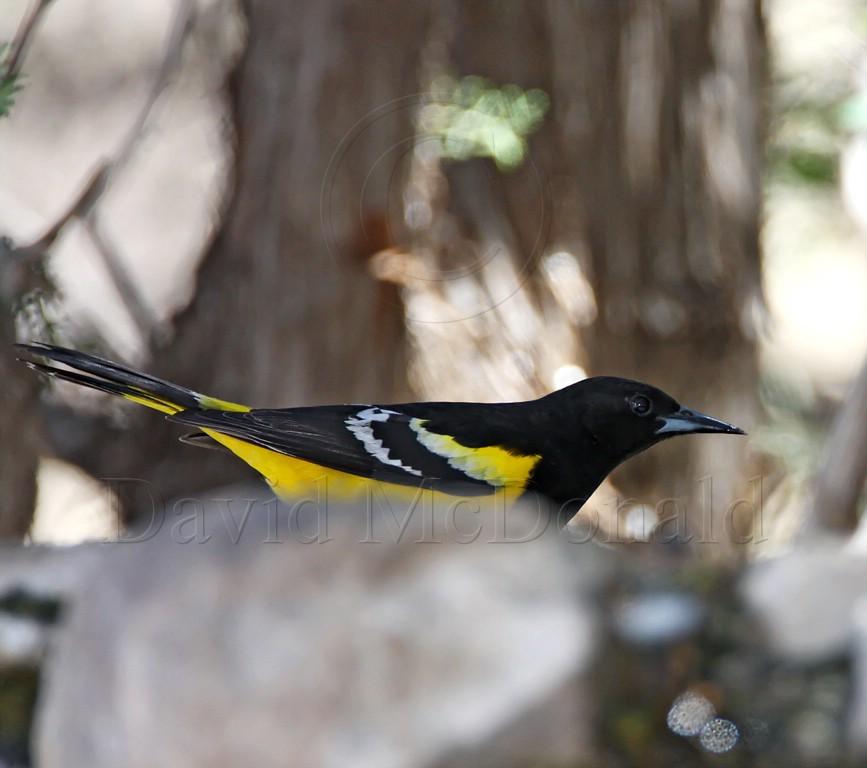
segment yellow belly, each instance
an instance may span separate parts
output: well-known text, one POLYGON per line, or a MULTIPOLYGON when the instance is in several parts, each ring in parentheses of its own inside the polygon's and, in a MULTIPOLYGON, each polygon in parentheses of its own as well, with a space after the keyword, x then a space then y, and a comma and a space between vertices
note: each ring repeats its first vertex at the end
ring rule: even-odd
POLYGON ((260 473, 280 498, 296 498, 300 495, 327 488, 328 497, 340 500, 351 498, 363 493, 370 482, 368 479, 336 470, 329 469, 307 461, 285 455, 206 428, 205 433, 223 445, 260 473))
MULTIPOLYGON (((533 540, 544 532, 552 520, 546 508, 533 509, 525 505, 528 514, 514 517, 506 514, 524 489, 517 486, 505 486, 494 489, 488 495, 463 497, 416 487, 381 482, 326 468, 306 461, 281 454, 211 430, 204 430, 215 440, 222 444, 262 474, 277 496, 297 508, 312 500, 316 509, 327 510, 330 502, 353 501, 367 516, 361 518, 363 541, 408 540, 420 542, 433 542, 451 539, 463 543, 481 540, 519 542, 533 540)), ((328 532, 317 513, 311 540, 328 532)))
MULTIPOLYGON (((341 501, 354 499, 370 493, 373 487, 378 485, 391 497, 412 501, 418 494, 418 487, 387 483, 320 466, 311 462, 285 455, 209 429, 204 429, 208 435, 231 451, 261 474, 277 496, 289 500, 313 494, 333 500, 341 501)), ((513 501, 522 493, 523 487, 508 486, 498 490, 498 497, 513 501)), ((435 495, 455 499, 452 495, 438 493, 435 495)))

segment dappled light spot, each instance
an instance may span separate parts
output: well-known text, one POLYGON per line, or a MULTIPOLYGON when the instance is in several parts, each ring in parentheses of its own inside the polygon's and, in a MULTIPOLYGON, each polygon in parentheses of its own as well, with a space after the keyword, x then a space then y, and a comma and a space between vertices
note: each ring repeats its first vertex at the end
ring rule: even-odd
POLYGON ((701 731, 699 739, 701 746, 708 751, 719 754, 729 751, 735 747, 740 737, 738 728, 732 721, 721 718, 714 718, 705 724, 701 731))
POLYGON ((439 98, 421 111, 420 123, 423 133, 428 133, 440 138, 442 156, 454 160, 465 160, 475 157, 491 157, 500 170, 513 170, 523 163, 527 150, 527 137, 538 127, 547 111, 549 103, 548 95, 540 89, 526 90, 511 84, 498 87, 481 77, 469 76, 457 81, 445 77, 436 83, 433 90, 439 98))
POLYGON ((623 602, 616 610, 614 616, 615 627, 620 635, 627 641, 639 645, 657 645, 675 642, 696 632, 702 624, 704 617, 704 609, 700 602, 692 595, 675 592, 659 592, 635 597, 623 602))
POLYGON ((30 535, 30 541, 37 544, 70 545, 92 540, 114 540, 120 532, 116 499, 111 489, 72 465, 55 459, 42 459, 39 466, 38 483, 38 499, 30 535))
POLYGON ((651 505, 639 504, 630 507, 624 518, 625 529, 628 540, 637 541, 649 541, 652 533, 658 522, 658 516, 655 510, 651 505))
POLYGON ((554 389, 561 389, 581 381, 587 377, 586 371, 582 367, 572 364, 567 364, 561 366, 555 370, 553 377, 553 383, 554 389))
POLYGON ((704 727, 716 714, 713 704, 705 697, 693 691, 688 691, 677 698, 669 709, 666 720, 668 728, 677 735, 688 737, 699 735, 704 727))
POLYGON ((597 306, 593 288, 575 255, 569 252, 561 250, 543 256, 540 264, 541 272, 554 297, 567 314, 571 322, 579 326, 590 325, 597 317, 597 306))

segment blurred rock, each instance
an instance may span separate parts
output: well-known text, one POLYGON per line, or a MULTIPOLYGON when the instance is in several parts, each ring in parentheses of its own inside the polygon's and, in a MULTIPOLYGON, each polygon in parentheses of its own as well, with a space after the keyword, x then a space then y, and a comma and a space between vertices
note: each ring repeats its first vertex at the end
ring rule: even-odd
MULTIPOLYGON (((32 618, 40 614, 39 596, 63 598, 63 623, 50 644, 40 686, 34 758, 40 766, 293 766, 424 766, 450 768, 592 764, 610 767, 712 764, 725 751, 735 763, 771 766, 857 765, 867 743, 867 564, 844 548, 813 549, 736 569, 631 551, 625 556, 540 531, 527 509, 503 522, 467 510, 445 528, 440 517, 392 508, 333 507, 321 518, 314 504, 279 506, 256 490, 224 490, 203 503, 187 498, 124 542, 59 549, 40 547, 6 551, 0 561, 0 640, 4 611, 32 618), (473 544, 458 543, 478 520, 483 521, 473 544)), ((26 714, 36 692, 32 677, 1 682, 10 711, 26 714)))
POLYGON ((855 603, 853 613, 854 636, 852 641, 854 688, 849 716, 848 731, 850 748, 854 753, 863 757, 867 754, 867 596, 862 595, 855 603))
POLYGON ((99 544, 87 544, 75 547, 32 546, 22 547, 9 545, 0 547, 0 597, 16 592, 20 592, 52 599, 71 598, 78 594, 83 585, 89 582, 92 569, 100 566, 105 548, 99 544))
POLYGON ((0 668, 15 666, 24 666, 38 668, 40 664, 47 645, 47 632, 36 620, 0 614, 0 668))
POLYGON ((809 551, 801 551, 776 559, 758 563, 747 572, 743 587, 745 600, 763 626, 772 649, 792 661, 810 663, 846 654, 853 636, 853 610, 857 600, 867 592, 867 559, 850 554, 838 547, 828 546, 809 551))
POLYGON ((522 544, 488 543, 489 526, 474 545, 446 539, 418 544, 411 524, 401 542, 366 543, 358 509, 333 514, 324 541, 306 544, 290 534, 292 509, 273 507, 276 517, 258 510, 243 519, 243 502, 227 505, 231 517, 211 514, 199 538, 187 539, 185 527, 166 520, 156 535, 140 544, 120 543, 99 548, 99 563, 88 571, 48 667, 35 739, 40 767, 231 766, 451 766, 573 762, 588 758, 591 718, 583 709, 591 699, 581 682, 592 651, 593 623, 577 586, 592 584, 597 551, 584 545, 579 556, 553 534, 522 544))
POLYGON ((97 548, 86 547, 64 550, 47 547, 22 547, 7 545, 0 548, 0 768, 29 766, 32 724, 39 687, 41 667, 50 650, 54 625, 61 611, 61 600, 72 599, 83 582, 90 566, 99 558, 97 548))
MULTIPOLYGON (((813 551, 801 551, 753 567, 744 583, 744 595, 765 628, 770 646, 790 662, 808 666, 840 658, 846 666, 850 690, 845 722, 850 754, 862 757, 867 755, 867 559, 841 546, 826 545, 813 551)), ((798 730, 801 737, 800 752, 818 759, 827 760, 829 751, 845 751, 835 737, 835 730, 839 725, 839 718, 823 717, 821 703, 800 692, 805 702, 815 710, 803 717, 798 730)))

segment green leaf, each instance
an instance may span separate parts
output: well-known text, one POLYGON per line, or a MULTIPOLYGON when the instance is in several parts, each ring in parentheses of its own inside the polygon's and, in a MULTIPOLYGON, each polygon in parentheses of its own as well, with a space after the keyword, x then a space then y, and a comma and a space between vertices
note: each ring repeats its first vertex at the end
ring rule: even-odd
POLYGON ((467 76, 458 81, 442 78, 435 83, 433 90, 442 95, 438 101, 425 108, 421 117, 421 127, 440 139, 440 148, 443 156, 453 160, 465 160, 475 157, 491 157, 500 170, 508 171, 519 167, 525 158, 527 150, 527 138, 541 123, 548 108, 549 100, 545 92, 538 89, 525 90, 514 84, 497 87, 479 76, 467 76))
POLYGON ((15 100, 15 94, 21 89, 20 82, 20 77, 7 77, 0 81, 0 117, 7 116, 13 105, 15 100))

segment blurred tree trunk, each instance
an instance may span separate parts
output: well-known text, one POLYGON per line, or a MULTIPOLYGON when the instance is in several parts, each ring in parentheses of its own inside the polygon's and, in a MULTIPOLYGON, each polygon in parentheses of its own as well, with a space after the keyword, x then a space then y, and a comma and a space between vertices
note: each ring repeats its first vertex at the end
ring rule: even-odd
MULTIPOLYGON (((36 476, 39 458, 39 430, 40 416, 37 378, 16 360, 15 347, 14 322, 7 303, 0 298, 0 310, 3 314, 0 329, 0 379, 4 383, 0 389, 0 443, 3 447, 0 463, 0 538, 21 539, 28 533, 33 517, 36 498, 36 476)), ((4 268, 0 272, 4 277, 10 269, 4 268)), ((5 292, 0 285, 0 297, 5 292)))
MULTIPOLYGON (((617 375, 651 381, 691 406, 750 428, 757 412, 757 361, 753 326, 762 310, 758 243, 766 44, 759 0, 656 0, 641 2, 584 0, 573 4, 554 0, 545 4, 480 2, 437 5, 446 18, 441 69, 547 91, 552 103, 541 129, 531 138, 529 158, 517 173, 500 174, 489 160, 440 163, 441 181, 433 185, 434 217, 416 236, 422 260, 437 253, 440 283, 415 281, 408 292, 408 307, 414 307, 413 293, 442 294, 472 295, 468 282, 479 296, 467 309, 445 301, 437 319, 451 324, 447 335, 436 322, 415 325, 418 380, 443 387, 473 371, 469 386, 481 399, 532 395, 550 387, 557 365, 579 362, 591 374, 617 375), (491 264, 508 277, 502 301, 489 289, 491 264), (559 268, 572 262, 589 278, 595 297, 585 298, 581 279, 563 283, 575 270, 559 268), (571 339, 562 333, 564 315, 571 323, 571 339), (468 278, 453 262, 470 267, 468 278)), ((653 504, 660 498, 678 498, 680 517, 691 518, 690 534, 727 543, 726 514, 733 501, 745 493, 746 451, 744 440, 704 437, 672 441, 632 461, 614 476, 621 491, 653 504), (711 486, 714 504, 701 507, 711 486)), ((675 534, 673 522, 660 533, 675 534)))
MULTIPOLYGON (((395 107, 394 97, 417 92, 418 57, 426 31, 426 5, 392 0, 379 3, 376 11, 351 0, 280 2, 246 0, 243 5, 248 27, 248 46, 230 85, 237 150, 234 191, 221 228, 199 270, 196 295, 174 322, 174 338, 147 366, 154 373, 219 397, 265 407, 348 401, 386 401, 406 396, 403 311, 393 287, 378 282, 370 275, 368 257, 388 245, 389 195, 399 194, 401 146, 413 137, 412 111, 395 107)), ((154 496, 163 499, 236 480, 245 470, 237 459, 176 444, 180 429, 148 414, 136 420, 136 433, 113 441, 103 427, 88 430, 85 441, 69 447, 70 456, 97 477, 138 477, 152 483, 154 496)))
MULTIPOLYGON (((621 374, 655 383, 689 405, 750 429, 757 414, 756 326, 762 310, 759 241, 766 42, 759 0, 667 1, 550 4, 558 68, 556 90, 560 108, 573 116, 572 153, 577 179, 585 193, 580 197, 577 223, 588 254, 600 317, 585 339, 592 372, 621 374)), ((700 437, 672 441, 630 463, 613 478, 630 494, 672 497, 685 501, 692 536, 728 544, 731 503, 746 493, 747 451, 741 439, 700 437), (711 482, 713 507, 704 503, 711 482)), ((750 532, 750 512, 742 505, 745 520, 737 521, 738 534, 750 532)))
MULTIPOLYGON (((430 143, 440 144, 421 127, 407 195, 410 211, 420 208, 431 213, 425 216, 407 215, 412 237, 413 258, 394 279, 403 285, 414 352, 411 367, 414 384, 424 396, 433 399, 510 400, 537 397, 552 389, 556 369, 580 361, 577 327, 592 319, 592 303, 575 262, 555 276, 544 267, 546 256, 565 248, 574 239, 562 210, 565 174, 553 172, 562 158, 567 137, 557 132, 549 114, 530 138, 523 161, 514 170, 500 170, 488 156, 459 161, 429 150, 430 143)), ((525 91, 538 88, 551 95, 554 62, 545 4, 487 2, 442 2, 434 6, 431 41, 425 56, 425 77, 429 85, 442 76, 481 76, 494 88, 513 83, 525 91)), ((452 94, 434 92, 434 98, 448 104, 452 94)), ((568 185, 574 188, 574 174, 569 174, 568 185)))
MULTIPOLYGON (((176 321, 176 339, 151 365, 157 373, 218 395, 262 405, 398 398, 405 394, 403 310, 394 285, 370 278, 367 259, 375 254, 380 276, 401 286, 413 342, 412 382, 425 397, 495 399, 531 396, 552 388, 557 370, 572 362, 598 372, 645 379, 666 388, 685 403, 750 428, 757 408, 754 322, 761 309, 758 236, 765 42, 759 0, 583 0, 577 3, 379 3, 376 13, 350 0, 280 3, 248 0, 249 46, 232 85, 238 143, 236 188, 223 225, 200 272, 196 299, 176 321), (504 176, 486 159, 460 163, 431 157, 423 130, 414 137, 414 118, 426 99, 400 97, 422 91, 438 73, 454 70, 548 92, 552 105, 521 169, 504 176), (403 212, 412 230, 411 253, 391 247, 403 212), (405 190, 399 160, 405 157, 412 169, 405 190)), ((695 506, 708 487, 695 481, 709 474, 713 483, 713 527, 692 528, 694 536, 725 540, 724 513, 740 493, 747 463, 742 439, 705 437, 672 441, 629 463, 616 477, 625 492, 650 501, 672 496, 688 503, 690 518, 709 513, 695 506)), ((236 478, 237 462, 174 445, 175 429, 149 420, 140 440, 112 441, 99 429, 77 454, 91 473, 152 479, 163 497, 236 478)))

